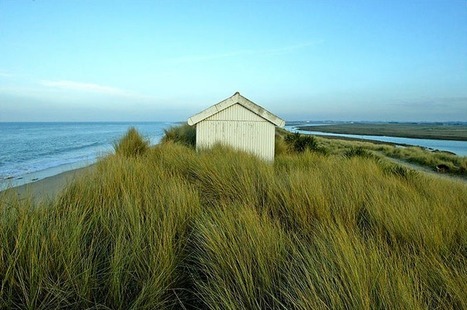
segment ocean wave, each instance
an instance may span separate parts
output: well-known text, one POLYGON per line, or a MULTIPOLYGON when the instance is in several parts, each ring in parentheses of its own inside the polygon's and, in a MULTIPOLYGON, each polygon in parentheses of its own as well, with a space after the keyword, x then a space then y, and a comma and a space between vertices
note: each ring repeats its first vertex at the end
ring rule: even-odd
POLYGON ((43 156, 59 155, 62 154, 70 152, 77 151, 100 146, 105 146, 109 143, 103 142, 91 142, 93 143, 89 143, 77 146, 76 145, 63 147, 56 147, 52 149, 47 149, 43 151, 41 150, 37 152, 34 157, 43 156))
POLYGON ((0 180, 6 178, 18 178, 24 175, 69 164, 86 162, 91 163, 96 161, 98 157, 113 151, 112 145, 131 127, 135 127, 146 137, 154 144, 159 142, 163 134, 163 130, 174 123, 161 122, 161 123, 84 123, 41 123, 27 124, 17 123, 2 125, 2 134, 0 138, 0 163, 0 180))
POLYGON ((97 153, 91 154, 84 154, 80 156, 73 156, 58 158, 45 158, 32 160, 11 165, 0 170, 0 179, 11 178, 15 178, 19 177, 23 175, 37 172, 65 165, 73 164, 83 162, 89 162, 90 164, 96 161, 98 157, 97 153))

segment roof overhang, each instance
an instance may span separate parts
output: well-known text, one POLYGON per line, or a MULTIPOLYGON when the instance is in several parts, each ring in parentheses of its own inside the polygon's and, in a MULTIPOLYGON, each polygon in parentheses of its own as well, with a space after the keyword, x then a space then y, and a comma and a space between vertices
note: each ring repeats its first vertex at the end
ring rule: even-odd
POLYGON ((204 110, 199 113, 192 116, 188 119, 188 124, 192 126, 211 116, 236 104, 240 104, 240 105, 254 113, 278 127, 284 127, 285 121, 268 111, 246 98, 242 96, 238 91, 234 95, 204 110))

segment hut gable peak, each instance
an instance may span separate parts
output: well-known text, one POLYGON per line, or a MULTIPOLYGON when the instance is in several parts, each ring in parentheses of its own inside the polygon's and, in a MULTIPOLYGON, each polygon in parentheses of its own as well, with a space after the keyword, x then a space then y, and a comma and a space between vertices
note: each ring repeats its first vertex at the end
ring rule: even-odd
POLYGON ((268 121, 276 126, 281 127, 285 126, 285 121, 281 119, 265 109, 246 98, 242 96, 238 91, 234 95, 208 108, 193 116, 188 119, 188 124, 192 126, 236 104, 239 104, 253 113, 268 121))

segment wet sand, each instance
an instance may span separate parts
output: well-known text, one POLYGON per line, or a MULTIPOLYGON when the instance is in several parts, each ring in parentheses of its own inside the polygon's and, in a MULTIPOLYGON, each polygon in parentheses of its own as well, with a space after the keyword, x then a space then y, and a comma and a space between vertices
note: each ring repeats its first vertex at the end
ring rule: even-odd
POLYGON ((20 199, 27 199, 32 198, 36 202, 55 199, 53 198, 76 178, 92 170, 94 165, 68 171, 30 183, 16 187, 11 188, 6 190, 0 194, 15 195, 20 199))

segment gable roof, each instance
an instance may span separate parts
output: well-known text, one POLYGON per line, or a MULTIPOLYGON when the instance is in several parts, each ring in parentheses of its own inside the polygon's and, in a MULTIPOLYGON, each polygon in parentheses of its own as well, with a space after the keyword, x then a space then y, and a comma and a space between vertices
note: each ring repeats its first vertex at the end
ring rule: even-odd
POLYGON ((192 126, 215 114, 232 106, 238 104, 273 124, 278 127, 282 127, 285 125, 285 121, 268 111, 246 98, 242 96, 238 91, 234 95, 204 110, 199 113, 192 116, 188 119, 188 124, 192 126))

